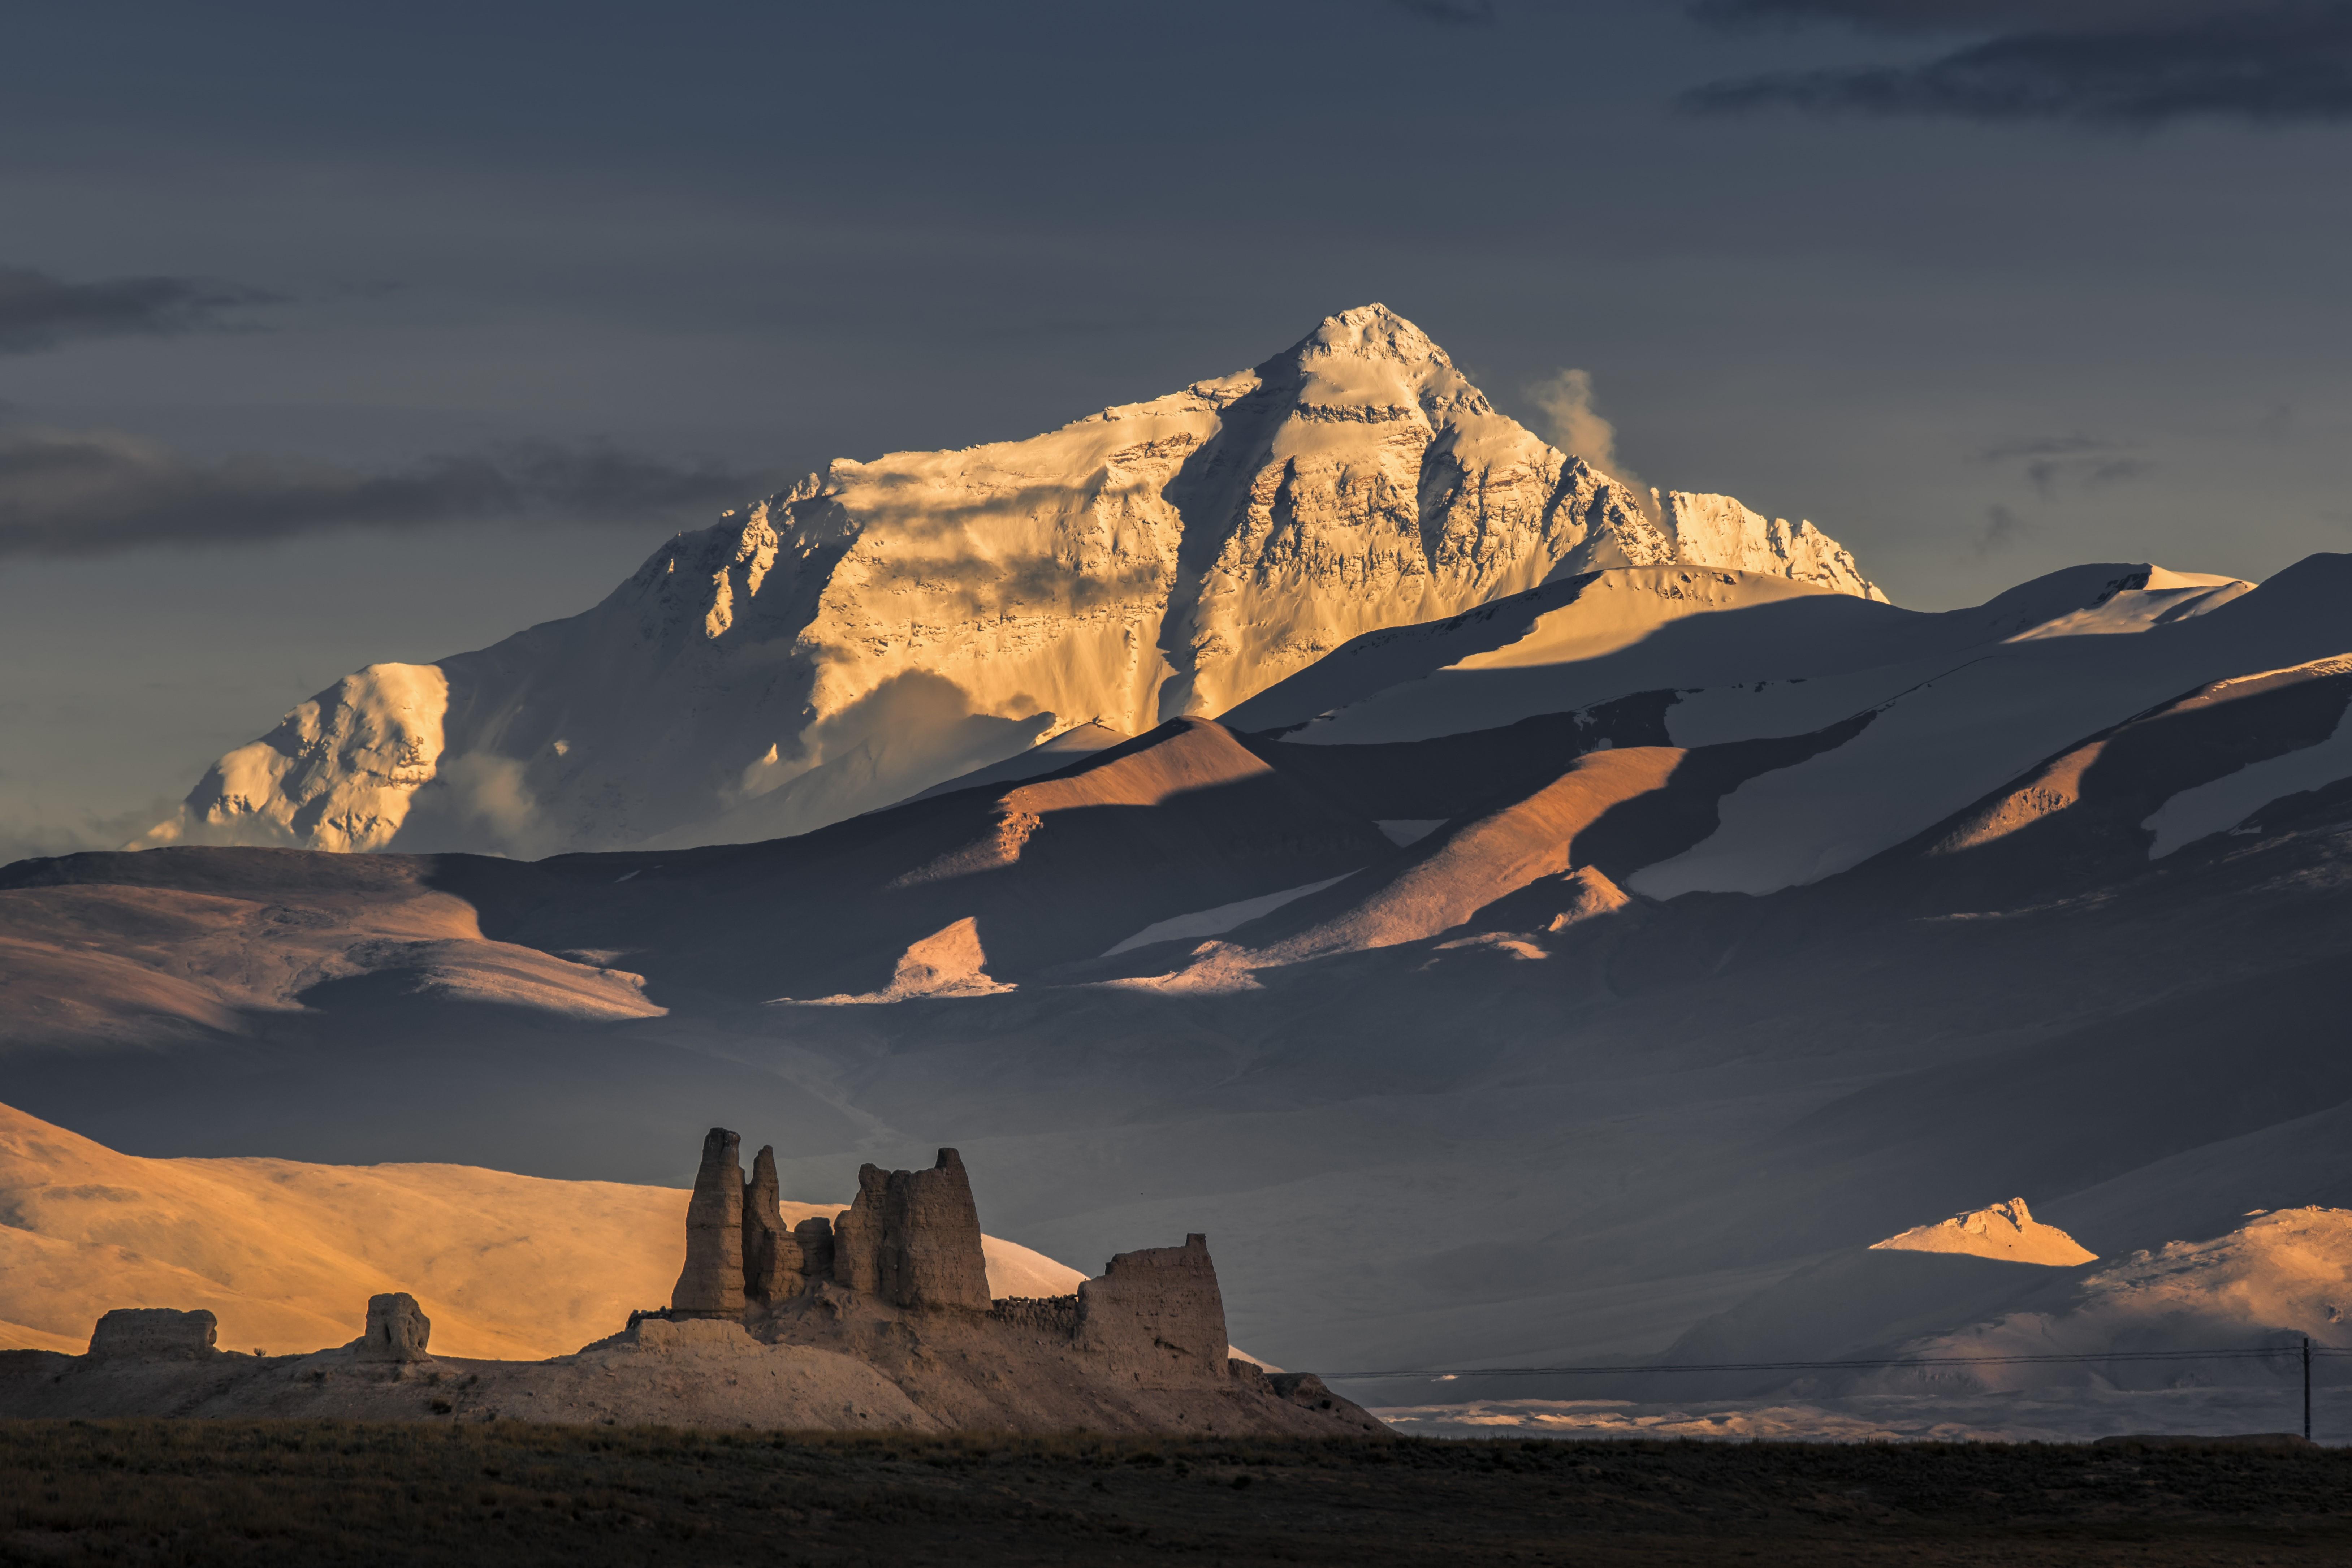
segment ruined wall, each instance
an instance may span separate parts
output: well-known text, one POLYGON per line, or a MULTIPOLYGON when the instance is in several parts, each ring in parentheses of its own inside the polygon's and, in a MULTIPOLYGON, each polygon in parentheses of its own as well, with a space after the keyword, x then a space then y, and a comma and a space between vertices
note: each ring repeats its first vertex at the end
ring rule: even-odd
POLYGON ((833 1279, 835 1252, 835 1241, 832 1220, 823 1216, 812 1216, 800 1222, 793 1229, 793 1238, 800 1250, 803 1276, 809 1279, 833 1279))
POLYGON ((940 1149, 933 1170, 891 1172, 878 1267, 881 1293, 901 1307, 953 1307, 985 1312, 991 1305, 980 1225, 966 1171, 956 1149, 940 1149))
POLYGON ((859 1169, 859 1189, 849 1208, 835 1217, 834 1232, 835 1252, 831 1278, 850 1289, 871 1293, 879 1290, 879 1254, 884 1213, 887 1206, 888 1173, 868 1163, 859 1169))
POLYGON ((212 1354, 217 1341, 216 1316, 208 1310, 183 1310, 161 1308, 113 1309, 103 1315, 95 1327, 88 1353, 93 1357, 135 1357, 152 1359, 201 1359, 212 1354))
POLYGON ((1077 1349, 1107 1361, 1115 1375, 1146 1388, 1218 1386, 1228 1381, 1228 1337, 1221 1294, 1203 1236, 1195 1233, 1181 1247, 1143 1249, 1114 1256, 1103 1275, 1079 1286, 1077 1349))
POLYGON ((1082 1321, 1076 1294, 1052 1298, 1006 1298, 993 1300, 989 1314, 992 1320, 1045 1335, 1074 1341, 1082 1321))
POLYGON ((853 1289, 876 1293, 898 1306, 909 1309, 957 1308, 986 1312, 991 1300, 976 1208, 958 1151, 942 1148, 932 1170, 885 1172, 871 1164, 861 1167, 859 1191, 849 1210, 839 1216, 835 1228, 834 1279, 853 1289))

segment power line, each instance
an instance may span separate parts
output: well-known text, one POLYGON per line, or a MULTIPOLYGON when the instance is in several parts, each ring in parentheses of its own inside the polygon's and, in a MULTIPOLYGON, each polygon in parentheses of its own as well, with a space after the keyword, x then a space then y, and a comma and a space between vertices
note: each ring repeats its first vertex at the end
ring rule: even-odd
MULTIPOLYGON (((1327 1382, 1421 1378, 1450 1380, 1476 1377, 1539 1376, 1874 1369, 1916 1367, 2270 1359, 2302 1354, 2301 1345, 2282 1345, 2273 1347, 2063 1353, 1877 1358, 1829 1361, 1800 1361, 1383 1370, 1320 1373, 1327 1382)), ((2352 1350, 2310 1346, 2312 1357, 2352 1356, 2352 1350)))

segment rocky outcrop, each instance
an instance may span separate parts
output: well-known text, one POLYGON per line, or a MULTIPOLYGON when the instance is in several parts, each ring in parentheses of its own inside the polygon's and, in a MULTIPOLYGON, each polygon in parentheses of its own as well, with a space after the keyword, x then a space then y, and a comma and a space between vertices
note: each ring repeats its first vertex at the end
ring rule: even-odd
POLYGON ((1853 553, 1804 520, 1791 526, 1785 519, 1767 519, 1727 496, 1671 491, 1663 498, 1664 528, 1674 540, 1674 558, 1678 562, 1786 577, 1844 594, 1885 602, 1885 594, 1863 576, 1853 553))
POLYGON ((884 1172, 868 1163, 860 1170, 860 1192, 835 1228, 835 1279, 856 1289, 869 1291, 906 1309, 953 1308, 985 1313, 991 1305, 976 1207, 960 1155, 955 1149, 940 1149, 932 1170, 884 1172))
POLYGON ((92 1358, 200 1359, 214 1353, 217 1339, 216 1316, 207 1310, 182 1310, 163 1308, 116 1309, 104 1313, 94 1329, 89 1352, 92 1358))
POLYGON ((708 1133, 687 1217, 687 1258, 673 1296, 671 1313, 678 1317, 741 1317, 745 1305, 743 1218, 745 1185, 740 1163, 739 1134, 715 1127, 708 1133))
POLYGON ((1144 1387, 1212 1386, 1227 1378, 1228 1338, 1220 1290, 1203 1235, 1193 1233, 1179 1247, 1150 1248, 1113 1256, 1101 1277, 1088 1280, 1078 1289, 1077 1348, 1107 1363, 1116 1376, 1144 1387))
POLYGON ((362 1362, 402 1363, 426 1361, 431 1323, 414 1297, 404 1292, 379 1294, 369 1300, 365 1333, 353 1348, 362 1362))

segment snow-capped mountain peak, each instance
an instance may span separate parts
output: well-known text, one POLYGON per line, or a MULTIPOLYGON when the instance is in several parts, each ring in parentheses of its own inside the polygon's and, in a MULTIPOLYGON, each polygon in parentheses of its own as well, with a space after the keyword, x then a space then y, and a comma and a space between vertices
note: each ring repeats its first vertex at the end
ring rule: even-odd
POLYGON ((1088 721, 1133 734, 1173 716, 1220 714, 1366 632, 1441 619, 1568 574, 1683 563, 1769 574, 1840 593, 1883 599, 1844 550, 1809 525, 1765 519, 1727 497, 1643 494, 1552 447, 1496 409, 1420 328, 1377 303, 1339 313, 1256 368, 1092 415, 1028 440, 835 462, 797 486, 667 542, 597 607, 429 667, 371 667, 299 708, 274 732, 226 756, 148 841, 264 843, 342 849, 467 847, 516 854, 780 837, 889 803, 1088 721), (383 764, 387 719, 398 712, 398 765, 383 764))

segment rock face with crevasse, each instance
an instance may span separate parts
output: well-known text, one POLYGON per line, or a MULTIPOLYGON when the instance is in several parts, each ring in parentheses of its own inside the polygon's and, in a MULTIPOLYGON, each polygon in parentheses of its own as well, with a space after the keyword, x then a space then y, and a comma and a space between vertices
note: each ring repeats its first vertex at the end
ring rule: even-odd
POLYGON ((150 841, 344 849, 464 849, 518 855, 759 840, 803 832, 892 802, 1069 731, 1129 736, 1181 715, 1216 716, 1367 632, 1446 617, 1578 573, 1681 563, 1759 574, 1823 591, 1882 600, 1845 550, 1808 523, 1764 518, 1727 497, 1641 491, 1553 447, 1496 409, 1425 333, 1382 305, 1330 316, 1297 344, 1252 369, 1102 412, 1026 441, 847 460, 664 546, 597 607, 433 665, 371 664, 297 708, 272 731, 219 759, 150 841))

